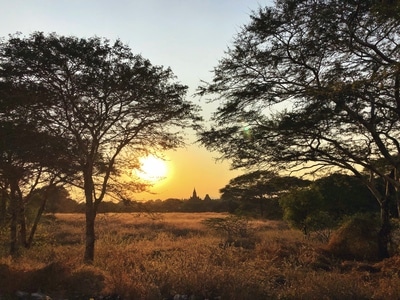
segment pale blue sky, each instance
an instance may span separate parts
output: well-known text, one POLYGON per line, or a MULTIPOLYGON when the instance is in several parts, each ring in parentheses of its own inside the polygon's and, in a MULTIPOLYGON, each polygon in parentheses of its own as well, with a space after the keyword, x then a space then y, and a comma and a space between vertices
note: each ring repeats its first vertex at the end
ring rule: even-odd
POLYGON ((61 35, 74 35, 80 37, 89 37, 95 35, 113 40, 118 38, 129 45, 134 53, 140 53, 145 57, 150 59, 153 64, 170 66, 181 82, 188 85, 192 93, 199 84, 200 79, 209 79, 211 70, 215 66, 242 25, 248 23, 252 10, 257 10, 260 5, 271 5, 272 0, 120 0, 108 1, 102 0, 0 0, 0 8, 2 12, 0 20, 0 37, 19 31, 26 35, 34 31, 55 32, 61 35))
MULTIPOLYGON (((113 40, 117 38, 128 44, 134 53, 139 53, 156 65, 170 66, 180 82, 189 86, 189 97, 194 93, 201 80, 209 81, 212 77, 211 71, 222 57, 241 27, 249 22, 251 12, 260 6, 273 5, 273 0, 112 0, 0 0, 0 38, 18 32, 27 35, 35 31, 42 31, 46 33, 55 32, 60 35, 73 35, 79 37, 90 37, 95 35, 113 40)), ((205 160, 198 165, 201 169, 185 164, 187 169, 175 169, 175 178, 185 176, 187 188, 179 195, 173 194, 176 188, 170 188, 169 194, 165 191, 156 191, 159 198, 190 196, 194 185, 202 198, 206 192, 215 197, 219 196, 218 189, 222 188, 237 173, 228 171, 228 164, 215 163, 213 158, 217 155, 208 154, 198 146, 192 146, 183 153, 194 157, 188 161, 196 161, 198 156, 205 160), (210 173, 211 178, 204 180, 205 172, 210 173), (188 178, 191 171, 193 178, 188 178)), ((216 105, 207 105, 198 99, 191 99, 196 103, 200 103, 204 110, 204 114, 207 118, 216 105)), ((175 160, 180 153, 172 155, 175 160)))

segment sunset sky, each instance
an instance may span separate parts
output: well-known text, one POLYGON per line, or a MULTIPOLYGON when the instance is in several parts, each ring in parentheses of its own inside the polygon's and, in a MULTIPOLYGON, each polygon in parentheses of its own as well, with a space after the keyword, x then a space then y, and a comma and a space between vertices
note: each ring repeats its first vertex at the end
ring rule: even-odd
MULTIPOLYGON (((260 6, 273 5, 273 0, 114 0, 0 0, 2 15, 0 19, 0 38, 18 32, 27 35, 35 31, 42 31, 46 33, 55 32, 60 35, 71 35, 79 37, 87 37, 96 36, 108 38, 112 41, 118 38, 130 46, 133 52, 141 54, 155 65, 170 66, 180 82, 189 86, 188 98, 203 107, 203 115, 205 119, 209 118, 216 104, 206 104, 204 99, 192 97, 201 80, 209 81, 212 77, 211 71, 222 57, 241 27, 249 22, 251 12, 260 6)), ((188 198, 195 187, 201 199, 207 194, 212 198, 219 198, 219 189, 225 186, 232 178, 242 173, 238 171, 230 171, 229 162, 215 162, 218 153, 210 153, 201 146, 193 143, 195 139, 192 132, 188 131, 187 136, 188 147, 165 153, 170 168, 167 178, 153 187, 150 192, 136 195, 138 200, 177 198, 188 198)))

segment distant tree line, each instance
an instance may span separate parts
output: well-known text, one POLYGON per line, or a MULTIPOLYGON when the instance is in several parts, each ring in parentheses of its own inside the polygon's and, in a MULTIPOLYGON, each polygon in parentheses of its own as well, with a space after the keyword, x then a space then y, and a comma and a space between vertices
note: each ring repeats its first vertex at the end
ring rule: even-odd
MULTIPOLYGON (((362 213, 376 213, 379 209, 379 205, 371 192, 358 177, 351 175, 336 173, 311 181, 289 176, 280 177, 269 171, 256 171, 233 178, 222 190, 221 202, 226 203, 229 212, 236 214, 273 219, 285 219, 295 228, 303 230, 306 235, 309 231, 336 227, 347 217, 362 213)), ((389 211, 392 217, 398 217, 398 210, 393 200, 389 211)), ((382 182, 377 184, 378 188, 384 191, 386 186, 382 182)), ((394 190, 390 197, 396 198, 394 190)))
MULTIPOLYGON (((269 219, 285 219, 294 227, 306 232, 325 227, 334 228, 346 217, 361 213, 375 213, 379 207, 369 189, 355 176, 338 173, 331 174, 313 181, 290 176, 280 177, 268 171, 256 171, 233 178, 221 191, 221 198, 212 200, 207 196, 205 200, 197 199, 181 199, 171 198, 164 200, 150 200, 146 201, 122 200, 117 202, 103 201, 98 208, 99 213, 114 212, 112 213, 124 212, 128 213, 139 212, 227 212, 237 215, 269 219)), ((41 205, 43 197, 47 197, 44 213, 85 213, 85 204, 72 200, 67 190, 62 187, 55 187, 45 192, 41 189, 37 190, 27 208, 28 215, 32 215, 41 205)), ((393 205, 389 208, 391 216, 398 217, 397 206, 393 205)), ((383 181, 380 188, 385 189, 383 181)))
MULTIPOLYGON (((197 199, 184 199, 170 198, 165 200, 153 200, 141 201, 131 200, 109 201, 105 200, 99 205, 98 210, 99 213, 126 213, 141 212, 145 213, 164 212, 227 212, 227 203, 220 200, 213 200, 207 197, 205 200, 197 199)), ((62 187, 58 187, 53 189, 47 197, 48 197, 44 211, 46 213, 85 213, 85 203, 73 200, 66 189, 62 187)), ((27 207, 28 211, 32 213, 36 211, 40 207, 43 195, 41 191, 39 191, 27 207)))

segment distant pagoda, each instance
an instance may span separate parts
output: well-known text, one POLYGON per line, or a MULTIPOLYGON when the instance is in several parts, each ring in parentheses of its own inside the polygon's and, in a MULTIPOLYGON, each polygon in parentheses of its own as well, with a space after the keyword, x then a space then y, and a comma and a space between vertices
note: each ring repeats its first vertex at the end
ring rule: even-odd
MULTIPOLYGON (((203 201, 197 194, 195 187, 192 194, 192 196, 187 200, 190 201, 203 201)), ((204 199, 204 201, 210 201, 211 199, 209 195, 207 193, 204 199)))
POLYGON ((201 198, 199 197, 198 196, 195 188, 194 188, 192 196, 187 200, 192 201, 201 201, 201 198))

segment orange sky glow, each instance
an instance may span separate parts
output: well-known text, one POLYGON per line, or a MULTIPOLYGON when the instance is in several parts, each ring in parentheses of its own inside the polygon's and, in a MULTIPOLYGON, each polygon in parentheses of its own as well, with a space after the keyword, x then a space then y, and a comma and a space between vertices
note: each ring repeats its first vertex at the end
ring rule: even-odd
POLYGON ((204 199, 206 193, 213 199, 220 198, 219 189, 223 187, 228 183, 230 179, 242 173, 243 172, 230 170, 229 162, 216 161, 215 158, 218 154, 214 152, 214 155, 198 145, 189 145, 188 147, 171 151, 165 152, 165 159, 168 169, 167 176, 150 187, 148 192, 143 192, 132 196, 136 200, 144 200, 159 199, 164 200, 169 198, 188 199, 192 194, 194 187, 200 198, 204 199))

